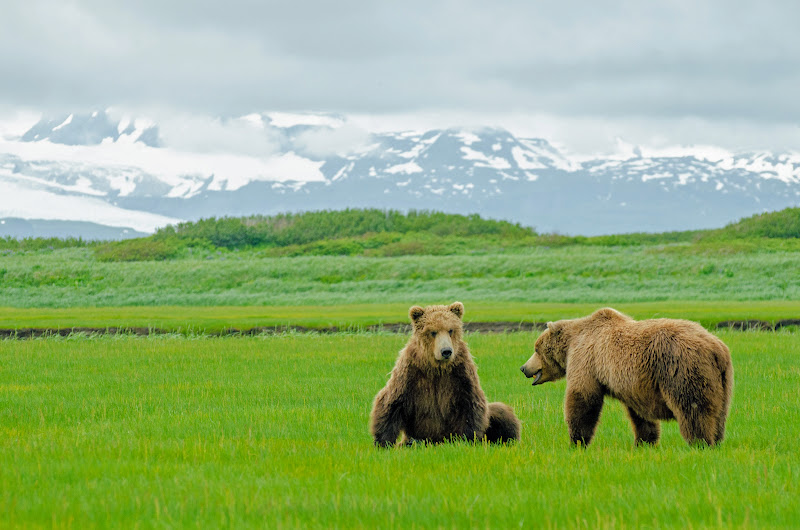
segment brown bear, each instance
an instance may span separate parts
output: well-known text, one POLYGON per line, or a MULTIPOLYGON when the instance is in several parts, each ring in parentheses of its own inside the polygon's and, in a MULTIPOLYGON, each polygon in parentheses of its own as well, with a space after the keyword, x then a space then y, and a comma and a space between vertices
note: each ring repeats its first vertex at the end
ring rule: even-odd
POLYGON ((636 444, 658 442, 660 435, 659 420, 677 419, 682 437, 689 443, 704 442, 712 446, 722 441, 733 389, 733 370, 729 350, 723 342, 696 323, 684 320, 660 319, 637 321, 611 308, 603 308, 587 317, 547 323, 547 329, 537 338, 534 355, 520 368, 527 378, 534 377, 533 386, 566 377, 565 417, 571 441, 576 444, 588 445, 593 437, 606 394, 617 399, 626 407, 634 431, 636 444))
POLYGON ((400 352, 388 382, 375 398, 370 420, 370 429, 376 445, 382 447, 393 446, 402 431, 404 444, 419 441, 437 443, 453 439, 486 440, 493 443, 520 439, 520 424, 511 407, 503 403, 488 403, 480 384, 475 363, 463 338, 463 303, 456 302, 448 306, 410 307, 409 314, 414 327, 412 337, 400 352))

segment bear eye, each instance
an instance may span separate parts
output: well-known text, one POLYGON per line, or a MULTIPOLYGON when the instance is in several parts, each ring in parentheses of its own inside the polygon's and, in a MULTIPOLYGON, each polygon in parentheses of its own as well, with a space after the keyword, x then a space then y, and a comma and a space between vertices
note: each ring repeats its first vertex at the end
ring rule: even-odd
POLYGON ((432 331, 430 332, 432 337, 436 337, 437 333, 436 331, 432 331))
POLYGON ((452 336, 454 331, 452 328, 450 331, 449 329, 449 335, 452 336))

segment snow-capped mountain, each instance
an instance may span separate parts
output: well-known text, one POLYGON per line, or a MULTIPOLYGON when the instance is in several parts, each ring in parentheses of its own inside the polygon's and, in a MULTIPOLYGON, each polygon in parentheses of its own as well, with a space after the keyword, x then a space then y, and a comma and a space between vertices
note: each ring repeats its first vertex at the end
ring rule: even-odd
MULTIPOLYGON (((17 137, 0 141, 0 218, 78 222, 80 236, 93 237, 86 223, 127 229, 129 234, 151 232, 159 226, 200 217, 355 207, 441 210, 511 220, 545 231, 584 234, 678 230, 719 226, 757 212, 800 204, 800 153, 732 153, 712 148, 628 149, 626 153, 580 160, 567 156, 544 139, 518 138, 501 128, 455 129, 368 134, 348 126, 346 118, 334 115, 267 113, 226 120, 190 122, 188 127, 162 127, 161 123, 101 111, 42 119, 17 137)), ((7 223, 0 226, 0 235, 13 232, 7 223)))
POLYGON ((151 147, 160 147, 157 128, 150 122, 140 120, 134 121, 127 117, 115 122, 105 111, 96 111, 89 114, 70 114, 64 118, 43 118, 31 128, 21 137, 21 141, 30 142, 48 140, 53 143, 68 145, 97 145, 108 141, 115 142, 139 142, 151 147))

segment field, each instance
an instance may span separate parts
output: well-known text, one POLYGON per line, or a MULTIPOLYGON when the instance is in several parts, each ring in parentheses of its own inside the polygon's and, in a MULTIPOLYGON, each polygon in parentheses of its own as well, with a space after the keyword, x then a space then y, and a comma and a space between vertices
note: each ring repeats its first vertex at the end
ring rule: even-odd
POLYGON ((586 450, 571 449, 562 416, 563 382, 532 388, 517 369, 529 355, 536 334, 468 335, 488 397, 512 404, 524 423, 521 444, 504 447, 464 444, 384 450, 373 449, 366 425, 372 399, 383 383, 406 336, 386 334, 288 334, 277 336, 213 338, 107 336, 0 342, 0 526, 41 527, 320 527, 620 527, 793 526, 800 518, 800 458, 796 449, 800 426, 798 349, 800 333, 723 332, 718 335, 731 346, 737 379, 726 441, 715 449, 690 448, 681 440, 675 422, 665 424, 659 446, 634 448, 630 429, 620 404, 608 399, 595 442, 586 450))
MULTIPOLYGON (((411 303, 427 303, 414 300, 406 303, 308 306, 146 306, 43 308, 0 307, 0 332, 29 329, 96 332, 112 329, 153 331, 190 335, 227 334, 252 331, 265 332, 264 328, 275 328, 279 331, 293 327, 327 330, 360 331, 368 327, 408 322, 408 309, 411 303)), ((770 324, 788 320, 797 320, 800 315, 800 301, 782 300, 778 301, 681 301, 614 303, 613 307, 638 319, 651 318, 684 318, 696 321, 711 329, 721 322, 758 319, 770 324)), ((526 322, 539 322, 584 316, 601 307, 599 303, 572 303, 473 302, 464 298, 466 310, 464 318, 466 323, 503 322, 511 324, 526 322)))
POLYGON ((208 220, 166 228, 147 238, 113 243, 0 239, 0 338, 0 370, 0 527, 298 527, 541 527, 545 528, 790 527, 800 522, 799 400, 800 352, 800 208, 750 218, 719 230, 587 238, 537 234, 533 229, 466 216, 354 210, 262 218, 208 220), (586 451, 570 447, 562 410, 564 381, 533 388, 517 369, 529 357, 537 332, 467 335, 488 398, 511 404, 523 422, 522 442, 503 447, 464 443, 385 450, 374 449, 367 426, 372 399, 384 382, 407 335, 368 330, 369 326, 406 322, 410 304, 448 303, 459 299, 466 304, 465 322, 541 322, 584 315, 609 305, 638 318, 670 317, 696 320, 719 335, 732 349, 736 383, 726 439, 719 448, 687 447, 674 423, 665 423, 659 446, 637 448, 621 405, 608 399, 596 439, 586 451), (716 327, 721 321, 748 320, 791 324, 774 331, 733 331, 716 327), (23 340, 30 327, 65 334, 23 340), (294 327, 312 328, 320 332, 297 333, 294 327))
POLYGON ((485 302, 619 303, 628 302, 703 300, 707 301, 800 300, 800 252, 785 250, 725 253, 695 253, 683 245, 661 247, 652 245, 628 247, 571 246, 554 248, 534 247, 524 250, 477 255, 376 258, 357 256, 307 256, 275 258, 261 256, 258 251, 223 252, 172 260, 116 263, 100 262, 89 249, 75 248, 0 254, 0 306, 21 307, 194 306, 290 306, 428 302, 458 299, 485 302))

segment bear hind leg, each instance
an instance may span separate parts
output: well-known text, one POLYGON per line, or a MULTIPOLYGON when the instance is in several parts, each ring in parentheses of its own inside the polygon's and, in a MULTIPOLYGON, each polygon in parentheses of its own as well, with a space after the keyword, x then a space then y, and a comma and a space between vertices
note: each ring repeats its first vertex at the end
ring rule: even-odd
POLYGON ((707 414, 697 415, 685 414, 683 423, 678 419, 681 434, 688 444, 693 445, 705 445, 712 446, 716 443, 717 425, 717 418, 707 414))
POLYGON ((720 413, 718 418, 715 442, 720 443, 724 437, 727 417, 729 413, 733 383, 733 370, 729 363, 722 371, 721 375, 723 391, 722 396, 722 404, 720 413))
POLYGON ((668 399, 668 403, 679 425, 680 432, 685 441, 690 445, 706 445, 713 446, 717 441, 719 425, 719 419, 717 411, 712 411, 706 410, 697 403, 692 403, 687 406, 681 406, 677 404, 669 403, 668 399))
POLYGON ((519 440, 521 427, 520 422, 514 413, 512 407, 500 402, 488 403, 489 423, 485 433, 486 440, 492 443, 502 443, 514 440, 519 440))
POLYGON ((729 403, 730 396, 726 396, 724 399, 722 408, 718 415, 715 419, 714 423, 715 427, 714 432, 714 442, 719 443, 723 440, 725 432, 726 422, 727 417, 728 413, 729 403))
POLYGON ((660 438, 660 423, 647 420, 638 415, 635 411, 628 406, 626 406, 627 412, 633 427, 635 438, 635 445, 648 444, 656 444, 660 438))

